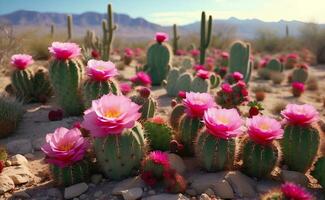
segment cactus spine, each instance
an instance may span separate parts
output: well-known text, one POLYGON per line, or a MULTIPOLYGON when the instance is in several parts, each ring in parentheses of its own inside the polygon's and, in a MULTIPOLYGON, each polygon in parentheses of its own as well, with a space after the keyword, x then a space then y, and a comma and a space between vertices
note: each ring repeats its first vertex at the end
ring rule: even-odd
POLYGON ((68 40, 71 40, 72 38, 72 30, 73 22, 72 15, 68 15, 67 18, 67 24, 68 36, 68 40))
POLYGON ((146 135, 149 140, 151 149, 154 150, 168 151, 169 149, 170 142, 172 138, 172 129, 167 125, 163 123, 162 124, 153 122, 149 120, 144 123, 144 127, 146 134, 146 135))
POLYGON ((252 70, 252 63, 250 60, 250 46, 251 45, 240 42, 235 42, 232 46, 230 51, 229 66, 229 72, 231 73, 235 72, 239 72, 242 74, 243 74, 245 82, 247 83, 249 82, 252 70))
POLYGON ((312 176, 317 179, 319 184, 323 187, 323 190, 325 190, 325 158, 324 156, 320 158, 319 158, 317 162, 315 163, 315 167, 311 173, 312 176))
POLYGON ((177 32, 177 26, 175 23, 173 26, 173 51, 174 55, 176 55, 178 48, 178 41, 180 38, 180 37, 177 32))
POLYGON ((61 168, 55 165, 50 165, 51 172, 54 180, 57 185, 64 186, 68 186, 83 182, 87 182, 89 181, 90 173, 90 164, 86 161, 84 160, 67 167, 63 168, 61 168))
POLYGON ((99 165, 101 169, 105 176, 111 179, 118 180, 129 176, 138 171, 139 168, 146 149, 146 144, 144 136, 144 132, 142 128, 141 124, 136 124, 134 128, 126 130, 120 135, 114 135, 108 136, 104 138, 95 138, 94 143, 94 151, 99 165))
POLYGON ((214 172, 222 170, 229 170, 233 168, 236 152, 236 143, 235 139, 227 139, 229 140, 218 138, 212 135, 205 131, 203 131, 198 136, 195 144, 195 148, 196 156, 199 161, 204 169, 209 172, 214 172))
POLYGON ((14 91, 18 100, 28 103, 32 101, 33 85, 33 72, 32 70, 27 68, 27 69, 22 70, 16 69, 11 76, 11 80, 14 91))
POLYGON ((50 75, 50 79, 52 83, 56 96, 58 105, 62 107, 66 114, 69 115, 74 116, 82 114, 83 110, 82 98, 81 93, 81 85, 83 74, 83 66, 82 62, 76 59, 71 60, 54 60, 50 65, 49 73, 50 75))
POLYGON ((320 141, 320 137, 318 131, 314 128, 310 126, 287 125, 284 130, 284 136, 280 143, 282 148, 284 165, 285 164, 288 166, 289 170, 298 171, 304 173, 309 169, 313 162, 316 156, 318 149, 320 141))
POLYGON ((102 44, 103 46, 102 55, 102 59, 106 61, 109 60, 112 47, 112 43, 114 38, 114 31, 118 30, 117 29, 117 25, 115 24, 114 23, 113 16, 112 5, 110 4, 108 4, 107 11, 107 21, 105 20, 103 20, 102 24, 103 36, 103 40, 102 44))
POLYGON ((212 16, 210 15, 207 23, 206 20, 206 16, 205 12, 202 12, 201 17, 201 31, 200 48, 200 64, 203 65, 204 65, 205 61, 205 56, 206 50, 210 44, 211 40, 212 24, 212 16), (207 28, 205 27, 208 26, 207 28))

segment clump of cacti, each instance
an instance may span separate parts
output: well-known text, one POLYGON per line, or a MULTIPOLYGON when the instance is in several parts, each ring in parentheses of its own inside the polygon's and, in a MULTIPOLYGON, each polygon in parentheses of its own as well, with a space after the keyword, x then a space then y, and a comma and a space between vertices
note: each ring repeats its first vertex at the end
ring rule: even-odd
POLYGON ((81 91, 82 87, 83 69, 84 67, 82 62, 77 58, 80 54, 80 49, 78 45, 74 43, 67 43, 53 42, 51 47, 49 49, 55 58, 50 64, 49 72, 52 85, 55 92, 57 102, 60 107, 64 110, 66 115, 78 115, 82 114, 83 110, 83 105, 81 91))
POLYGON ((0 138, 5 137, 14 132, 22 118, 24 112, 22 104, 16 100, 15 99, 3 96, 0 96, 0 138))
POLYGON ((292 104, 288 104, 285 109, 281 113, 284 118, 285 118, 286 122, 284 137, 281 141, 281 146, 283 153, 283 163, 287 166, 289 170, 298 171, 304 173, 310 168, 317 154, 318 149, 320 142, 320 138, 318 130, 312 126, 312 123, 316 123, 319 119, 319 114, 316 109, 312 106, 307 104, 302 105, 292 104))
POLYGON ((201 23, 200 40, 200 64, 203 65, 204 65, 205 61, 206 51, 209 46, 211 41, 212 25, 212 17, 210 14, 208 21, 206 21, 206 16, 205 12, 202 12, 201 17, 201 23))
POLYGON ((244 76, 244 80, 247 84, 249 82, 253 66, 252 62, 250 60, 250 46, 251 45, 240 42, 235 42, 232 46, 230 51, 229 66, 229 73, 238 72, 239 72, 244 76))
POLYGON ((137 89, 138 93, 138 95, 133 95, 135 96, 130 97, 133 102, 141 106, 140 110, 141 114, 141 120, 146 120, 153 117, 155 113, 157 105, 157 103, 153 97, 151 96, 151 92, 149 88, 145 87, 141 87, 137 89))
POLYGON ((323 190, 325 190, 325 172, 324 174, 325 170, 325 156, 321 157, 320 157, 315 164, 315 166, 311 173, 312 176, 317 179, 319 184, 323 187, 323 190))
POLYGON ((307 81, 308 77, 308 66, 305 64, 301 64, 300 66, 293 70, 292 75, 292 82, 296 82, 305 83, 307 81))
POLYGON ((283 72, 283 68, 284 68, 282 63, 277 59, 271 59, 266 66, 260 69, 259 70, 258 72, 261 77, 261 78, 265 79, 269 79, 271 78, 273 73, 279 73, 283 72))
POLYGON ((154 118, 149 119, 144 123, 144 127, 146 135, 149 141, 151 149, 154 150, 168 151, 169 150, 170 140, 171 142, 173 136, 172 134, 172 130, 167 124, 164 119, 158 116, 152 117, 154 118))
POLYGON ((236 84, 232 85, 228 84, 229 83, 224 83, 221 85, 221 89, 217 92, 216 102, 224 108, 235 108, 248 100, 248 92, 246 84, 242 81, 238 81, 236 84))
POLYGON ((150 46, 148 50, 147 51, 147 63, 144 67, 144 71, 146 71, 150 76, 152 80, 152 84, 155 85, 160 85, 162 82, 166 77, 171 67, 172 57, 171 47, 164 41, 168 41, 168 35, 164 33, 156 33, 156 43, 150 46))
POLYGON ((177 26, 175 23, 173 26, 173 51, 174 55, 177 55, 178 49, 178 41, 180 38, 179 34, 178 36, 177 26))

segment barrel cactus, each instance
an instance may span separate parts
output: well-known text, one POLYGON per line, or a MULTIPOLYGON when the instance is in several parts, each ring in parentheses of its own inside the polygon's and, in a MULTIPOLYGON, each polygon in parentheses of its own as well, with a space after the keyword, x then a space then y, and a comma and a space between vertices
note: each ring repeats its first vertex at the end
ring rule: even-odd
POLYGON ((311 173, 312 176, 317 179, 319 184, 323 187, 323 190, 325 190, 325 156, 324 156, 320 158, 319 158, 315 164, 315 166, 311 173))
POLYGON ((272 75, 272 73, 279 73, 283 72, 283 68, 284 68, 282 63, 277 59, 273 59, 268 62, 268 63, 265 67, 260 69, 259 71, 259 75, 264 79, 270 79, 272 75))
POLYGON ((281 141, 281 148, 283 152, 283 163, 288 166, 289 170, 298 171, 304 173, 310 168, 317 154, 318 149, 320 142, 320 138, 318 130, 311 125, 319 120, 319 114, 316 109, 312 106, 307 104, 302 105, 292 104, 288 104, 285 109, 281 112, 282 116, 286 119, 286 124, 285 128, 284 137, 281 141))
POLYGON ((141 106, 140 113, 141 111, 141 120, 146 120, 153 117, 155 113, 157 105, 157 103, 153 97, 151 96, 151 92, 149 88, 144 87, 140 87, 139 89, 138 87, 138 93, 140 94, 130 97, 133 102, 141 106))
POLYGON ((49 79, 48 71, 47 70, 43 68, 39 68, 36 72, 33 77, 33 99, 38 102, 45 103, 53 94, 53 89, 49 79))
POLYGON ((308 77, 308 67, 307 69, 306 65, 301 65, 301 66, 293 70, 292 75, 292 82, 296 82, 305 83, 307 81, 308 77))
POLYGON ((182 104, 178 104, 174 106, 172 111, 170 115, 169 122, 172 127, 174 130, 178 130, 180 120, 183 115, 184 115, 186 107, 182 104))

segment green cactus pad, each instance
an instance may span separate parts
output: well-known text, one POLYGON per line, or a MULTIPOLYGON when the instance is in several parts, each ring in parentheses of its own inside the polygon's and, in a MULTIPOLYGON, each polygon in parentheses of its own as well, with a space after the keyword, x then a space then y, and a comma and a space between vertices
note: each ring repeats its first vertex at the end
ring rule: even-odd
POLYGON ((34 74, 33 81, 33 97, 37 102, 41 102, 45 100, 45 101, 53 95, 53 91, 47 72, 45 71, 46 70, 41 68, 34 74))
POLYGON ((184 115, 185 111, 185 109, 186 109, 184 105, 180 104, 179 104, 175 106, 172 111, 170 117, 170 124, 174 130, 178 130, 181 117, 184 115))
POLYGON ((191 91, 196 92, 204 93, 208 92, 210 85, 209 87, 209 83, 208 80, 205 80, 199 77, 195 77, 192 82, 191 87, 191 91))
POLYGON ((150 144, 151 150, 155 150, 168 151, 169 149, 170 142, 172 138, 172 129, 168 126, 165 124, 160 124, 149 121, 144 122, 144 126, 145 132, 150 144))
POLYGON ((33 99, 33 73, 31 69, 26 69, 24 70, 15 70, 12 75, 11 78, 12 85, 17 98, 18 99, 23 102, 28 103, 32 101, 33 99))
POLYGON ((311 173, 312 176, 318 180, 318 183, 322 186, 324 191, 325 191, 325 157, 323 156, 324 157, 319 158, 317 162, 315 163, 315 167, 311 173))
POLYGON ((305 83, 307 81, 308 77, 308 71, 307 69, 299 68, 297 69, 295 69, 292 74, 292 82, 296 82, 305 83))
POLYGON ((145 98, 144 98, 140 96, 133 96, 129 98, 135 103, 141 106, 140 110, 139 111, 141 114, 141 120, 146 120, 153 117, 155 113, 157 105, 156 101, 151 97, 145 98))

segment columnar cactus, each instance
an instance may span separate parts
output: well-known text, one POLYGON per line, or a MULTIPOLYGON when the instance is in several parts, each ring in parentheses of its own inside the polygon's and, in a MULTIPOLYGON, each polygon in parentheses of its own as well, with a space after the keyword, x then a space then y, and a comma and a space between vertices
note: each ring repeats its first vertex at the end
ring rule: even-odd
POLYGON ((251 45, 240 42, 235 42, 232 46, 230 51, 229 66, 229 72, 231 73, 235 72, 239 72, 242 74, 243 74, 245 82, 247 83, 249 82, 252 70, 252 63, 250 60, 250 46, 251 45))
POLYGON ((54 38, 55 31, 55 27, 54 24, 51 24, 50 29, 50 37, 53 38, 54 38))
POLYGON ((117 29, 117 25, 115 24, 114 24, 112 7, 111 4, 108 4, 107 11, 107 22, 105 19, 102 23, 103 36, 102 47, 102 59, 106 61, 108 61, 109 60, 112 47, 112 43, 114 38, 114 31, 118 30, 117 29))
POLYGON ((179 37, 177 30, 177 26, 175 23, 173 26, 173 51, 174 55, 176 55, 178 48, 178 40, 180 39, 180 35, 179 37))
POLYGON ((281 112, 282 116, 286 119, 287 123, 284 130, 285 130, 284 137, 281 141, 281 146, 283 154, 283 160, 284 164, 288 166, 289 170, 298 171, 304 173, 310 168, 316 156, 320 142, 320 138, 318 130, 314 128, 311 124, 318 121, 319 115, 315 108, 313 106, 305 104, 305 105, 288 104, 285 109, 281 112))
POLYGON ((73 20, 72 15, 68 15, 67 18, 67 26, 68 40, 71 40, 72 38, 72 34, 73 20))
POLYGON ((319 184, 323 187, 323 190, 325 190, 325 156, 324 156, 320 158, 319 158, 315 164, 315 166, 312 172, 311 173, 312 176, 317 179, 319 184))
POLYGON ((212 16, 210 15, 207 23, 206 20, 206 16, 205 12, 202 12, 201 17, 201 24, 200 41, 200 64, 203 65, 204 65, 205 61, 205 57, 206 51, 209 46, 211 41, 212 25, 212 16))
POLYGON ((307 81, 308 77, 308 68, 306 68, 302 66, 300 67, 299 67, 293 70, 292 75, 292 82, 296 82, 305 83, 307 81))
POLYGON ((157 103, 153 97, 152 98, 150 89, 146 88, 147 87, 143 87, 139 89, 138 90, 139 95, 137 95, 130 97, 133 102, 141 106, 140 110, 141 114, 141 120, 146 120, 153 117, 155 113, 157 105, 157 103))
POLYGON ((170 46, 165 42, 168 38, 167 34, 163 33, 157 33, 156 36, 156 40, 157 42, 155 44, 151 45, 147 51, 147 63, 144 67, 144 71, 146 71, 150 76, 152 80, 152 84, 155 85, 160 85, 162 82, 166 77, 169 71, 172 60, 172 54, 170 46))

